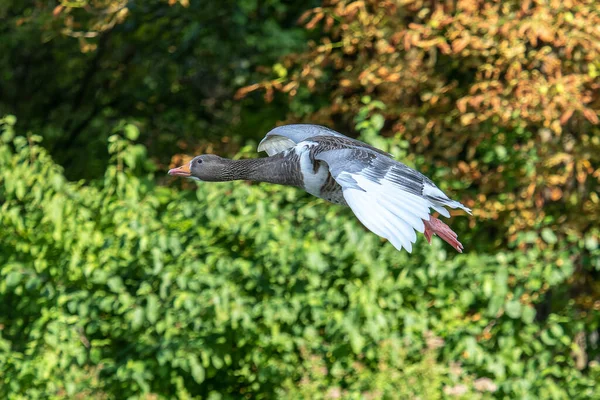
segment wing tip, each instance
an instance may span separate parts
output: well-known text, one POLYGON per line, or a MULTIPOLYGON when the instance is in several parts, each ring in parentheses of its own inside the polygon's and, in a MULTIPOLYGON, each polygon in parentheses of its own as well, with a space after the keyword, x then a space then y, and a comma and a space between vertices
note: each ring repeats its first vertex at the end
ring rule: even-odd
POLYGON ((447 209, 444 207, 449 207, 453 209, 461 209, 470 215, 473 215, 471 209, 465 206, 461 203, 457 201, 453 201, 444 204, 438 203, 438 205, 432 205, 431 209, 432 208, 436 211, 441 215, 447 218, 450 218, 451 216, 447 209))
POLYGON ((426 184, 423 189, 423 195, 431 201, 434 205, 432 208, 447 218, 449 218, 448 211, 443 207, 449 207, 453 209, 462 209, 470 215, 472 215, 472 210, 464 205, 460 202, 455 200, 450 199, 447 195, 434 185, 432 184, 426 184), (438 208, 442 209, 446 212, 441 212, 438 208))

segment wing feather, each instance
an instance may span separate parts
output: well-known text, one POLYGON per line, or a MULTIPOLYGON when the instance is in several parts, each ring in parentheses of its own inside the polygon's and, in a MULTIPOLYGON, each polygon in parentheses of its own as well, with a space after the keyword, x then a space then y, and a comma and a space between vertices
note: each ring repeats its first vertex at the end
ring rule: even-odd
POLYGON ((270 156, 277 154, 286 150, 296 145, 296 143, 292 140, 283 136, 276 135, 272 135, 266 138, 261 141, 258 147, 258 151, 264 151, 270 156))
POLYGON ((424 226, 423 219, 414 214, 411 210, 403 205, 391 201, 386 197, 379 199, 382 206, 383 206, 390 210, 396 216, 404 220, 410 224, 417 232, 424 233, 424 226))
POLYGON ((448 210, 438 203, 439 204, 436 204, 432 205, 432 208, 440 214, 445 217, 448 218, 450 217, 450 214, 448 210))
POLYGON ((269 156, 279 153, 295 146, 295 145, 312 137, 323 136, 333 136, 353 140, 342 134, 331 129, 322 126, 310 124, 291 124, 277 127, 268 132, 259 144, 258 151, 266 151, 269 156))
POLYGON ((344 198, 358 219, 370 230, 378 235, 387 239, 399 250, 403 248, 410 252, 416 240, 416 231, 423 233, 425 229, 425 222, 430 220, 430 209, 436 210, 442 215, 449 217, 449 213, 444 207, 460 208, 471 211, 460 203, 450 199, 426 177, 404 165, 365 148, 343 148, 341 149, 327 149, 315 155, 315 159, 325 162, 329 167, 330 173, 342 188, 344 198))
POLYGON ((376 234, 390 241, 394 247, 400 250, 404 247, 408 252, 412 252, 412 244, 416 239, 416 234, 414 240, 409 237, 411 231, 414 236, 414 231, 401 220, 397 220, 392 213, 388 211, 385 207, 373 207, 371 196, 366 192, 356 189, 349 189, 344 191, 344 198, 353 211, 357 218, 370 230, 376 234))
POLYGON ((429 202, 425 199, 420 203, 417 197, 410 193, 399 190, 388 184, 382 184, 370 180, 359 174, 351 174, 339 180, 343 182, 349 182, 350 178, 355 181, 358 188, 350 187, 342 185, 344 198, 359 220, 369 229, 380 236, 388 239, 399 251, 403 248, 410 252, 412 251, 412 243, 416 242, 416 231, 423 232, 424 228, 423 219, 428 220, 429 216, 428 212, 429 202))
POLYGON ((360 141, 346 136, 338 132, 324 126, 309 124, 290 124, 277 127, 266 134, 259 144, 258 151, 266 151, 269 156, 273 155, 291 148, 297 144, 311 138, 320 137, 338 138, 344 142, 351 143, 356 146, 368 148, 378 153, 389 156, 389 154, 360 141))
POLYGON ((465 211, 469 214, 471 214, 471 210, 459 202, 451 199, 431 182, 425 182, 423 189, 423 195, 433 202, 436 207, 432 207, 442 215, 448 218, 450 217, 449 212, 443 207, 449 207, 454 209, 459 208, 465 211))

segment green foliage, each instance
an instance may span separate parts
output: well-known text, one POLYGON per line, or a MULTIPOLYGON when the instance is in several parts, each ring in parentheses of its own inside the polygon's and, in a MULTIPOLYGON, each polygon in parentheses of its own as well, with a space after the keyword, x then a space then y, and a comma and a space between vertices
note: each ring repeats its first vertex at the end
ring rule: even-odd
MULTIPOLYGON (((241 183, 199 184, 195 191, 157 186, 144 147, 132 143, 138 132, 126 124, 108 141, 111 160, 103 178, 90 185, 65 180, 63 171, 40 145, 40 136, 14 136, 14 116, 1 119, 0 168, 0 390, 1 398, 173 398, 408 398, 592 398, 600 375, 597 344, 578 340, 598 327, 598 314, 580 316, 572 302, 561 301, 562 286, 573 276, 576 242, 555 242, 553 252, 540 251, 455 254, 436 239, 431 246, 421 239, 410 256, 362 228, 348 209, 330 205, 291 188, 241 183), (579 356, 591 360, 581 368, 579 356)), ((596 260, 599 249, 589 242, 596 260)))
MULTIPOLYGON (((596 1, 585 0, 557 1, 495 1, 476 0, 449 2, 410 0, 399 2, 383 0, 328 2, 305 12, 301 18, 306 29, 321 37, 309 43, 304 52, 289 54, 280 61, 288 72, 283 78, 272 68, 269 78, 241 89, 241 95, 262 88, 267 94, 274 88, 290 96, 292 114, 288 121, 304 120, 338 127, 341 132, 352 132, 353 127, 372 143, 384 147, 387 137, 410 148, 401 159, 415 164, 444 188, 460 189, 465 204, 473 209, 482 236, 487 236, 481 246, 516 245, 518 234, 523 231, 552 232, 559 241, 576 234, 583 240, 583 233, 600 224, 600 118, 600 48, 596 45, 600 40, 600 9, 596 1)), ((546 234, 535 243, 546 248, 546 234)), ((589 287, 577 287, 578 292, 590 292, 589 287)))
POLYGON ((598 398, 600 309, 599 186, 600 179, 599 14, 595 1, 535 2, 337 0, 325 2, 148 0, 7 1, 0 3, 1 34, 0 167, 0 398, 222 398, 322 398, 327 399, 436 398, 598 398), (421 237, 410 256, 365 230, 348 209, 330 205, 294 189, 242 183, 166 185, 165 164, 202 152, 247 156, 254 152, 253 142, 283 119, 323 123, 375 145, 421 171, 474 210, 474 217, 452 220, 467 250, 460 256, 436 239, 430 247, 421 237), (253 91, 263 89, 266 103, 253 91))
POLYGON ((100 177, 107 163, 106 138, 120 120, 134 122, 143 128, 142 140, 153 156, 166 163, 184 147, 218 142, 225 137, 231 142, 239 142, 240 135, 257 138, 285 112, 285 103, 266 109, 251 98, 239 103, 232 100, 236 88, 253 80, 256 66, 275 62, 279 56, 303 47, 307 34, 294 23, 300 13, 315 2, 288 3, 275 0, 263 2, 253 0, 197 1, 154 0, 139 2, 120 0, 91 1, 33 2, 6 0, 0 6, 0 18, 3 22, 0 44, 0 73, 3 81, 0 102, 0 115, 19 112, 19 132, 34 131, 45 138, 44 145, 49 148, 57 161, 67 168, 65 174, 72 179, 100 177))

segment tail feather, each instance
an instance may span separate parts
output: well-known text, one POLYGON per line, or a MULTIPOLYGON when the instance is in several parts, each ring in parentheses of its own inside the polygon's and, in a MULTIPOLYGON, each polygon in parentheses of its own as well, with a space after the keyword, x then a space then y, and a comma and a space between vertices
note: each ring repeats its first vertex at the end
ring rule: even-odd
POLYGON ((428 222, 424 220, 425 229, 424 234, 428 242, 431 243, 431 239, 434 234, 438 236, 449 244, 454 248, 461 254, 464 248, 462 244, 457 240, 458 236, 450 227, 440 220, 432 216, 431 216, 428 222))

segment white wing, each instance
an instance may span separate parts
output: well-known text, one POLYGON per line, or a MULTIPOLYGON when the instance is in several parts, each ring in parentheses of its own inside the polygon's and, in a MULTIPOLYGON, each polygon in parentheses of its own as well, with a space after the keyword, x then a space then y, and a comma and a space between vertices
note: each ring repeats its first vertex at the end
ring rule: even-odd
POLYGON ((434 205, 428 200, 405 191, 398 189, 388 182, 377 183, 359 174, 348 174, 342 173, 335 181, 353 180, 358 187, 342 185, 344 198, 358 219, 370 230, 376 234, 389 240, 397 250, 405 249, 410 253, 412 249, 412 245, 417 239, 415 231, 424 232, 424 220, 428 221, 430 217, 428 209, 434 205))
POLYGON ((424 233, 424 221, 430 220, 430 208, 445 216, 450 216, 444 206, 464 208, 467 212, 471 211, 460 203, 450 199, 425 176, 396 161, 371 152, 367 149, 326 150, 315 158, 327 163, 333 177, 342 187, 344 198, 356 216, 368 229, 391 242, 398 250, 405 249, 410 253, 416 240, 416 231, 424 233))

